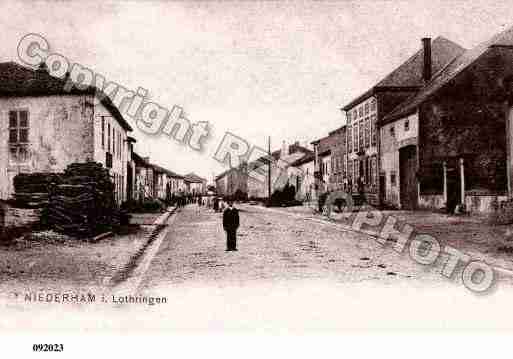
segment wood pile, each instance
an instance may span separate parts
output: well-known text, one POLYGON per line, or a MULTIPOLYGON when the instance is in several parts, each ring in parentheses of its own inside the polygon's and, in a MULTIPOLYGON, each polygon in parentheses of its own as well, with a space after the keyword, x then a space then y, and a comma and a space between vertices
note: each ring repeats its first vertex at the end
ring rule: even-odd
POLYGON ((50 186, 49 195, 48 222, 52 228, 59 232, 79 237, 93 236, 104 231, 110 230, 112 227, 119 226, 119 215, 114 196, 114 185, 111 180, 108 169, 104 168, 100 163, 92 162, 85 163, 75 163, 68 166, 64 172, 60 183, 50 186))
POLYGON ((15 191, 14 196, 14 203, 16 207, 23 208, 34 208, 45 209, 48 205, 48 199, 49 185, 53 183, 60 183, 62 174, 48 173, 21 173, 14 177, 13 183, 15 191))

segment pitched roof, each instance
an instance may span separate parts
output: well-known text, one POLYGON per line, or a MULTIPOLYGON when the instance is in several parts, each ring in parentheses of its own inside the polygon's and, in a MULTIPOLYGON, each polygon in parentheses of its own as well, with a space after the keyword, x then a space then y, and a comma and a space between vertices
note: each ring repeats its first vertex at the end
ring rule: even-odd
POLYGON ((184 176, 182 176, 174 172, 159 165, 153 163, 149 164, 158 172, 164 173, 170 177, 175 178, 184 178, 184 176))
POLYGON ((43 96, 60 95, 85 95, 85 94, 97 96, 101 102, 126 131, 132 131, 131 127, 108 96, 96 87, 92 86, 88 86, 83 89, 74 86, 68 90, 64 88, 67 80, 51 76, 47 71, 42 69, 34 70, 14 62, 4 62, 0 64, 0 97, 7 97, 43 96))
POLYGON ((135 163, 140 166, 149 167, 151 166, 144 158, 135 152, 133 152, 132 155, 132 157, 135 163))
MULTIPOLYGON (((342 110, 346 111, 363 101, 380 89, 395 88, 403 88, 413 90, 423 85, 423 61, 424 51, 422 47, 420 50, 371 88, 342 108, 342 110)), ((431 49, 432 55, 432 73, 436 73, 446 66, 452 60, 463 53, 465 49, 459 45, 443 37, 440 36, 432 41, 431 49)))
POLYGON ((199 176, 194 173, 189 173, 184 176, 184 177, 186 181, 193 183, 202 183, 207 181, 203 178, 199 176))
POLYGON ((383 122, 388 122, 393 120, 411 114, 421 104, 459 74, 471 65, 489 50, 494 47, 499 47, 504 46, 509 47, 513 46, 513 27, 510 28, 494 36, 490 39, 463 53, 452 61, 444 68, 433 76, 432 80, 428 83, 417 93, 396 107, 391 113, 384 117, 383 122))
POLYGON ((292 163, 291 166, 295 166, 294 167, 302 165, 309 162, 314 161, 315 157, 315 156, 313 152, 305 154, 303 157, 302 157, 292 163))

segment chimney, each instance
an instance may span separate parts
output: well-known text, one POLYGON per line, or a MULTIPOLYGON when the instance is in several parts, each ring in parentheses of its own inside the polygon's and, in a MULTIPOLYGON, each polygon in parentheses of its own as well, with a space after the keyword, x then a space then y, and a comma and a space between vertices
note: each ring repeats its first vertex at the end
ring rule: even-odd
POLYGON ((431 42, 431 38, 424 38, 422 39, 423 47, 423 70, 422 75, 424 82, 427 82, 431 80, 432 72, 431 42))
POLYGON ((288 148, 285 140, 284 142, 283 140, 282 145, 280 156, 284 156, 287 155, 287 150, 288 148))

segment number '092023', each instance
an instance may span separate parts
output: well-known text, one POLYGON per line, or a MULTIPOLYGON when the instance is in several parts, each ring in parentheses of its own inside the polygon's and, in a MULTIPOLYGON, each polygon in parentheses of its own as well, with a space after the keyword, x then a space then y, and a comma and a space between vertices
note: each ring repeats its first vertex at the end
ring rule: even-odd
POLYGON ((33 351, 36 352, 62 352, 64 348, 63 345, 64 344, 33 344, 33 351))

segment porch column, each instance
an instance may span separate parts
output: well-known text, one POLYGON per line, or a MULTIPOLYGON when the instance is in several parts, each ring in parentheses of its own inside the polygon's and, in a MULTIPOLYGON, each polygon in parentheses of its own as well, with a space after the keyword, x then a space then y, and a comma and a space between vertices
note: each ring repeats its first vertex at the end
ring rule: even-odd
POLYGON ((447 199, 448 201, 447 194, 447 164, 445 160, 443 163, 443 195, 444 205, 447 206, 447 199))
POLYGON ((461 204, 465 204, 465 187, 464 168, 464 159, 462 158, 460 158, 460 171, 461 189, 461 204))

